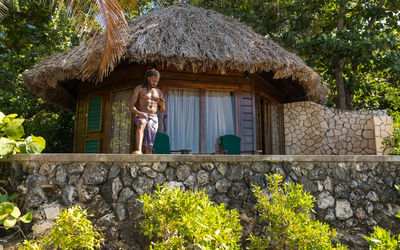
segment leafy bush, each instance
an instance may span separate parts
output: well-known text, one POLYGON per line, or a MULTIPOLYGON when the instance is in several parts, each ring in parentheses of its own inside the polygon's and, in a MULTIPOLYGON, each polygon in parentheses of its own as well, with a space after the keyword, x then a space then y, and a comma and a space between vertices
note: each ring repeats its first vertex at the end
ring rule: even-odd
MULTIPOLYGON (((370 249, 383 249, 381 250, 388 249, 400 249, 400 235, 398 235, 397 239, 393 236, 391 236, 390 232, 387 231, 383 229, 378 226, 377 225, 374 229, 374 233, 369 237, 364 237, 370 245, 370 249)), ((395 185, 396 189, 400 192, 400 185, 395 185)), ((400 213, 395 216, 399 218, 400 218, 400 213)))
POLYGON ((25 241, 22 249, 27 250, 38 249, 52 249, 56 248, 67 249, 91 249, 100 248, 101 243, 104 241, 101 234, 97 231, 88 218, 87 211, 77 206, 62 210, 56 221, 56 225, 52 227, 50 233, 37 240, 25 241))
POLYGON ((239 216, 236 210, 226 210, 225 204, 217 205, 210 201, 207 195, 202 191, 189 191, 183 192, 178 188, 168 188, 164 186, 163 188, 158 187, 156 191, 149 195, 141 195, 140 201, 143 203, 143 211, 145 215, 145 219, 141 225, 145 234, 151 239, 159 240, 152 243, 151 249, 222 249, 239 249, 238 242, 240 238, 241 225, 239 223, 239 216))
POLYGON ((0 111, 0 159, 6 157, 10 154, 23 153, 41 153, 45 147, 45 140, 41 137, 36 137, 32 135, 23 140, 22 136, 24 135, 24 129, 22 125, 25 119, 21 118, 15 118, 19 115, 15 114, 11 114, 6 116, 0 111))
MULTIPOLYGON (((250 240, 250 249, 265 249, 269 248, 288 249, 335 249, 332 245, 332 241, 336 240, 336 231, 325 224, 318 221, 312 220, 311 215, 315 198, 303 190, 301 185, 293 183, 282 185, 282 176, 275 174, 268 177, 269 181, 267 193, 264 193, 259 187, 253 186, 252 190, 258 200, 257 208, 260 214, 261 222, 266 223, 262 235, 258 236, 251 235, 250 240)), ((345 247, 337 244, 336 248, 345 249, 345 247)))

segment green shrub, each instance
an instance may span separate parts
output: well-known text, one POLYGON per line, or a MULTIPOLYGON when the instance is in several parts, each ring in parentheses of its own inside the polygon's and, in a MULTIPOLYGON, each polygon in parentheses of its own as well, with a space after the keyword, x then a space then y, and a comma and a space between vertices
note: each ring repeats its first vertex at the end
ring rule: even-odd
POLYGON ((22 118, 17 118, 18 114, 11 114, 6 116, 0 111, 0 159, 6 157, 11 154, 22 153, 40 153, 44 150, 45 146, 45 140, 41 137, 36 137, 32 135, 23 140, 22 136, 24 135, 24 129, 22 124, 25 120, 22 118))
POLYGON ((150 195, 141 195, 140 201, 143 203, 143 211, 145 215, 145 219, 141 225, 145 234, 152 240, 158 240, 151 243, 151 249, 235 249, 239 249, 240 232, 242 228, 239 222, 239 216, 237 210, 227 210, 223 203, 219 206, 210 201, 207 195, 202 191, 189 191, 183 192, 178 188, 169 188, 165 187, 159 188, 150 195))
MULTIPOLYGON (((374 229, 374 233, 369 237, 364 237, 370 245, 370 249, 383 249, 381 250, 388 249, 394 249, 399 250, 400 248, 400 235, 398 235, 397 239, 393 236, 391 236, 390 232, 387 231, 383 229, 378 226, 377 225, 374 229)), ((395 185, 396 189, 400 192, 400 185, 395 185)), ((399 218, 400 218, 400 213, 395 216, 399 218)))
MULTIPOLYGON (((315 198, 303 190, 301 185, 292 183, 288 184, 282 184, 282 176, 276 174, 269 176, 268 192, 264 193, 259 187, 253 186, 253 191, 258 201, 257 208, 260 214, 261 222, 265 224, 264 230, 260 236, 250 235, 250 249, 265 249, 269 248, 288 249, 334 249, 333 243, 336 239, 336 231, 328 226, 328 225, 312 219, 311 214, 315 198)), ((345 247, 337 244, 336 248, 345 249, 345 247)))
POLYGON ((56 225, 52 227, 50 233, 37 240, 25 241, 22 249, 27 250, 38 249, 52 249, 56 248, 67 249, 91 249, 100 248, 101 243, 104 241, 101 234, 97 231, 88 218, 87 211, 77 206, 62 210, 56 221, 56 225))

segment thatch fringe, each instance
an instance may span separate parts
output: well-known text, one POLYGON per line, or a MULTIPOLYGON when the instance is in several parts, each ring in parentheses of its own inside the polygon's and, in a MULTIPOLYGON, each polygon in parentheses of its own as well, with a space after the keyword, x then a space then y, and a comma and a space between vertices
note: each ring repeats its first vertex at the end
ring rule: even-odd
MULTIPOLYGON (((122 59, 143 64, 160 63, 167 66, 173 66, 180 70, 187 68, 192 68, 194 72, 204 72, 208 70, 217 70, 223 74, 228 71, 234 71, 254 73, 261 72, 274 72, 274 78, 279 79, 286 78, 298 81, 305 90, 308 99, 317 102, 323 101, 327 93, 327 88, 321 85, 321 77, 310 68, 297 56, 287 51, 268 39, 257 34, 249 28, 234 19, 212 11, 195 7, 182 3, 178 3, 168 8, 154 11, 136 19, 128 25, 130 29, 125 39, 127 41, 122 59)), ((101 63, 102 55, 102 40, 97 40, 93 46, 84 45, 59 54, 53 55, 23 74, 25 83, 30 90, 40 96, 49 99, 49 93, 59 87, 58 82, 73 79, 88 80, 84 73, 83 65, 96 67, 101 63)), ((118 64, 111 64, 109 69, 114 69, 118 64)), ((54 101, 59 103, 63 100, 59 98, 54 101)))

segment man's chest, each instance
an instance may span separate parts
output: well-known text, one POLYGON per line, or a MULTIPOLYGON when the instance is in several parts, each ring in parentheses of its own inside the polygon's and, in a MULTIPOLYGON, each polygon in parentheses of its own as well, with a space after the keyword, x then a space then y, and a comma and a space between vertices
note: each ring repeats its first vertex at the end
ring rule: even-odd
POLYGON ((160 97, 160 95, 157 89, 151 89, 150 91, 144 90, 142 90, 140 94, 140 98, 141 100, 152 101, 157 101, 160 97))

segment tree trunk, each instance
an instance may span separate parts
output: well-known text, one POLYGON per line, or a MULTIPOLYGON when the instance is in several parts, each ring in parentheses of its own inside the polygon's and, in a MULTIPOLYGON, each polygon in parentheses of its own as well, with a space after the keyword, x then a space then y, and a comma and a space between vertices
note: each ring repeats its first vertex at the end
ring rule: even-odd
POLYGON ((343 71, 343 66, 344 64, 343 59, 334 59, 333 62, 335 80, 336 80, 337 95, 336 102, 336 107, 339 109, 346 109, 346 92, 344 84, 343 71))
MULTIPOLYGON (((334 58, 333 63, 334 71, 334 75, 336 82, 337 93, 336 104, 337 108, 342 109, 346 109, 346 90, 344 85, 343 68, 344 64, 344 60, 340 58, 334 58)), ((345 10, 345 5, 341 4, 339 8, 339 14, 338 25, 337 27, 339 31, 343 30, 344 26, 345 10)))

